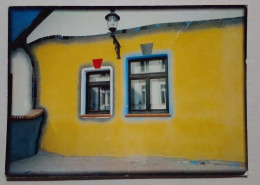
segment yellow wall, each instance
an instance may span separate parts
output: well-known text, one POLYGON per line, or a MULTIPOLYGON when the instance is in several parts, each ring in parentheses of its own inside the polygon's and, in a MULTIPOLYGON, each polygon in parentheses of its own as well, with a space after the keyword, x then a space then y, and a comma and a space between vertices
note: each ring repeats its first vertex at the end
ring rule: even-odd
POLYGON ((117 37, 121 45, 121 60, 117 60, 112 40, 109 36, 64 40, 48 40, 34 45, 32 49, 39 67, 40 105, 44 107, 48 113, 46 126, 41 147, 45 150, 65 155, 90 156, 116 156, 144 155, 198 159, 212 159, 238 161, 246 161, 246 154, 244 104, 244 94, 243 23, 222 27, 208 27, 187 30, 179 33, 176 29, 166 29, 159 31, 144 31, 134 34, 119 34, 117 37), (170 88, 173 111, 172 118, 124 118, 125 100, 125 85, 124 72, 125 58, 132 55, 141 54, 140 44, 154 42, 153 53, 169 53, 170 72, 170 88), (92 61, 96 58, 103 58, 103 65, 112 65, 114 69, 114 96, 114 114, 111 119, 104 121, 95 121, 95 119, 80 119, 80 78, 81 68, 85 66, 92 67, 92 61))

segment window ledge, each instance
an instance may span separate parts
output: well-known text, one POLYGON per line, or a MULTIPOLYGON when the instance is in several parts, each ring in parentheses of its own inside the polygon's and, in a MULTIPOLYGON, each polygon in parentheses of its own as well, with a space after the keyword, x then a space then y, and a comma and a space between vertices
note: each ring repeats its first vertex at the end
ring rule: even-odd
POLYGON ((83 118, 110 118, 111 116, 111 114, 85 114, 80 116, 83 118))
POLYGON ((172 116, 168 113, 159 113, 155 114, 127 114, 126 117, 168 117, 172 116))

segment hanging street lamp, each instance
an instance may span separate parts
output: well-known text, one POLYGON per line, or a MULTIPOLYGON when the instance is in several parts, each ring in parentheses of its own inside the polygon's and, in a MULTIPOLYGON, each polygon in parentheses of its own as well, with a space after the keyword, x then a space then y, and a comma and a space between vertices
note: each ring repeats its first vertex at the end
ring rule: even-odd
POLYGON ((115 32, 117 28, 118 22, 120 19, 120 17, 116 14, 114 9, 110 9, 111 12, 105 16, 105 18, 107 21, 108 30, 111 32, 111 36, 113 39, 113 43, 115 46, 115 50, 117 55, 117 59, 120 59, 120 47, 121 47, 119 42, 118 41, 115 36, 115 32))

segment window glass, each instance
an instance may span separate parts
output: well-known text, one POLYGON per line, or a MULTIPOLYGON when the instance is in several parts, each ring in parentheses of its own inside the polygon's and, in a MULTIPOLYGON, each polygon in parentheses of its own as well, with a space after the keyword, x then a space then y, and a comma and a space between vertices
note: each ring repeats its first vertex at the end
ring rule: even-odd
POLYGON ((153 60, 149 61, 145 61, 135 62, 131 62, 131 74, 149 73, 160 72, 165 72, 165 61, 163 60, 153 60))
POLYGON ((150 82, 150 97, 151 109, 166 109, 166 93, 165 89, 166 83, 165 78, 162 78, 158 79, 151 79, 150 82))
POLYGON ((110 110, 110 91, 109 87, 100 87, 100 110, 110 110))
POLYGON ((88 107, 89 111, 97 111, 98 109, 98 100, 99 102, 98 89, 99 91, 98 87, 93 87, 89 88, 88 95, 89 93, 89 102, 88 107))
POLYGON ((161 86, 160 91, 161 89, 161 103, 164 104, 166 103, 166 87, 165 89, 166 85, 165 84, 161 84, 160 88, 161 86))
POLYGON ((88 99, 86 113, 105 113, 109 111, 110 109, 110 71, 102 71, 98 72, 88 73, 87 76, 88 80, 87 85, 87 90, 88 94, 87 95, 88 99))
POLYGON ((146 84, 145 80, 131 80, 131 109, 134 110, 145 110, 146 108, 146 84))
POLYGON ((105 73, 94 74, 96 73, 92 74, 89 74, 89 82, 97 82, 106 81, 110 81, 110 73, 108 72, 103 72, 105 73))

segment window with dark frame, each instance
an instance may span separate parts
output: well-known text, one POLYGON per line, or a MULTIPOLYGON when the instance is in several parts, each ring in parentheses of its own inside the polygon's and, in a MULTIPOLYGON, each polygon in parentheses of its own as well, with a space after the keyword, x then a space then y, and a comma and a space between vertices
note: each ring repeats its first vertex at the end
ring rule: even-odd
POLYGON ((90 72, 86 73, 86 114, 106 114, 110 113, 110 71, 98 71, 96 72, 90 72))
POLYGON ((168 67, 167 56, 162 57, 152 58, 139 59, 135 59, 129 60, 128 66, 129 72, 129 84, 128 82, 129 88, 129 114, 134 114, 165 113, 169 113, 168 77, 168 67))

